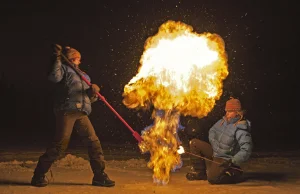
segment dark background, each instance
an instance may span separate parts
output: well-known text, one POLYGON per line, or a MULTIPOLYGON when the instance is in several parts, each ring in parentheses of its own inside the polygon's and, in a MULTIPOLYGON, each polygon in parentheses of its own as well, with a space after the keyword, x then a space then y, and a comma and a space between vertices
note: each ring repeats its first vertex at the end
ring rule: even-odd
MULTIPOLYGON (((1 28, 0 32, 1 46, 0 92, 1 116, 0 142, 2 146, 39 146, 51 141, 54 129, 54 116, 52 110, 51 98, 53 86, 46 78, 46 73, 52 51, 51 44, 56 43, 78 49, 82 55, 81 68, 91 76, 92 82, 101 86, 101 93, 134 130, 138 132, 151 123, 150 113, 128 109, 122 103, 123 88, 137 72, 145 41, 148 37, 156 34, 160 25, 168 20, 181 21, 192 26, 197 33, 208 32, 219 34, 225 41, 229 67, 229 75, 224 83, 223 95, 209 115, 202 119, 183 117, 182 124, 186 126, 185 133, 179 134, 185 142, 194 137, 207 138, 207 132, 211 125, 224 115, 224 105, 230 96, 238 97, 247 111, 246 117, 252 122, 252 132, 256 150, 300 150, 298 115, 298 73, 296 69, 298 63, 298 36, 296 14, 299 9, 288 1, 260 1, 246 0, 242 1, 186 0, 128 0, 110 1, 20 1, 0 2, 1 28)), ((103 102, 97 102, 90 117, 102 143, 138 144, 127 128, 103 102)))

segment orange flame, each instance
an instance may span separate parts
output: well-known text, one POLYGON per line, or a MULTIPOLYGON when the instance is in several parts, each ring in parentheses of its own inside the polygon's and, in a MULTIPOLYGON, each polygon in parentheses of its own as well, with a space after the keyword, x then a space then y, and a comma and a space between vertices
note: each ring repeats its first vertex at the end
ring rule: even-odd
POLYGON ((143 135, 144 141, 138 145, 143 152, 150 151, 151 155, 151 160, 147 165, 154 170, 153 181, 167 184, 169 180, 169 172, 171 168, 178 163, 179 154, 177 153, 178 143, 176 139, 176 130, 179 124, 178 119, 180 115, 197 117, 201 118, 207 115, 215 105, 215 101, 219 99, 222 93, 223 81, 228 74, 227 56, 223 39, 219 35, 208 33, 198 34, 194 32, 192 27, 181 22, 168 21, 161 25, 157 34, 147 39, 144 48, 144 52, 140 60, 141 65, 136 76, 133 77, 128 84, 124 87, 123 102, 128 108, 143 109, 148 109, 152 105, 157 109, 161 109, 166 111, 166 115, 162 118, 155 118, 155 123, 151 130, 143 135))

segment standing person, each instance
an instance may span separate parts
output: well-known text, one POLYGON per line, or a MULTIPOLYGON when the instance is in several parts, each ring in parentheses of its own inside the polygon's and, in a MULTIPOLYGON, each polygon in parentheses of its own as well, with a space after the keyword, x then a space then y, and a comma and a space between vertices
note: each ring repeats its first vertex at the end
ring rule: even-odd
POLYGON ((48 75, 48 79, 56 84, 56 90, 54 102, 54 111, 56 119, 56 127, 55 136, 53 141, 44 154, 40 156, 31 181, 31 185, 39 187, 47 186, 48 182, 45 178, 45 175, 49 170, 51 166, 66 149, 68 145, 74 125, 79 135, 87 145, 91 168, 94 174, 92 185, 110 187, 115 185, 115 182, 110 179, 104 171, 105 167, 104 157, 102 148, 93 126, 88 116, 91 112, 91 103, 97 100, 97 95, 95 94, 101 90, 96 84, 92 84, 90 88, 71 67, 67 65, 67 61, 62 60, 61 55, 64 51, 66 57, 72 64, 86 79, 90 81, 90 77, 79 69, 79 65, 81 62, 81 55, 75 48, 66 47, 63 51, 61 46, 57 45, 54 48, 54 61, 48 75))
POLYGON ((191 153, 205 157, 210 160, 205 160, 194 157, 194 156, 190 158, 192 166, 191 172, 187 173, 185 177, 189 180, 208 180, 209 183, 214 184, 228 184, 242 182, 242 172, 240 165, 248 160, 252 152, 253 145, 250 130, 250 122, 244 118, 244 113, 240 101, 237 99, 231 98, 226 103, 225 109, 226 113, 224 117, 215 123, 209 131, 209 140, 210 144, 198 139, 192 139, 189 146, 191 153))

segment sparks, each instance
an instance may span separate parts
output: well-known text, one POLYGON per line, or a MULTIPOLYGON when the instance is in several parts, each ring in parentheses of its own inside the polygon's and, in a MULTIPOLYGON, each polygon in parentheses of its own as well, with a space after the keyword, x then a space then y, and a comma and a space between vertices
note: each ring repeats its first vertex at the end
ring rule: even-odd
POLYGON ((141 66, 139 67, 137 75, 132 78, 124 88, 123 97, 123 102, 128 108, 141 109, 149 109, 152 105, 156 109, 164 110, 167 114, 162 118, 155 118, 155 124, 148 132, 143 135, 143 141, 138 145, 143 152, 150 151, 151 157, 148 167, 154 171, 153 179, 155 183, 167 184, 169 180, 169 170, 178 163, 179 154, 177 150, 179 145, 176 139, 176 130, 179 124, 178 119, 181 115, 201 118, 206 116, 212 109, 222 93, 223 81, 228 74, 227 56, 223 39, 219 35, 209 33, 197 34, 190 25, 185 24, 181 22, 168 21, 161 25, 157 34, 147 39, 144 47, 144 51, 140 61, 141 66))

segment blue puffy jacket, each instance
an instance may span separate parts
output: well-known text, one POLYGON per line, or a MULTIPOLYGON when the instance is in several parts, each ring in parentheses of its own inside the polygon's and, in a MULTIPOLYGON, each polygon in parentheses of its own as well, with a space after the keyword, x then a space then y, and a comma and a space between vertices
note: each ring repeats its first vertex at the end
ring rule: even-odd
POLYGON ((252 152, 253 145, 252 138, 250 132, 250 122, 247 120, 242 120, 238 122, 239 118, 234 118, 228 121, 226 121, 224 117, 216 123, 213 126, 209 131, 209 141, 212 146, 213 152, 214 157, 217 157, 227 159, 232 159, 233 163, 239 166, 242 163, 248 160, 252 152))
MULTIPOLYGON (((54 63, 52 68, 48 75, 48 79, 53 82, 57 84, 57 87, 55 92, 54 101, 54 108, 56 112, 61 110, 66 111, 80 111, 85 112, 88 116, 92 110, 91 106, 91 102, 86 92, 86 90, 90 88, 72 68, 67 65, 63 64, 60 60, 56 60, 54 63)), ((89 81, 91 81, 89 76, 85 73, 79 70, 85 78, 89 81)))

